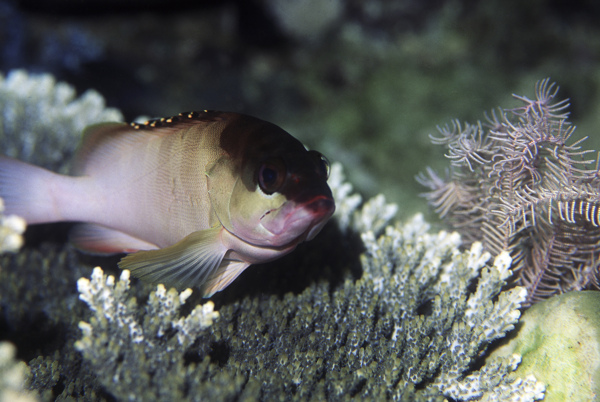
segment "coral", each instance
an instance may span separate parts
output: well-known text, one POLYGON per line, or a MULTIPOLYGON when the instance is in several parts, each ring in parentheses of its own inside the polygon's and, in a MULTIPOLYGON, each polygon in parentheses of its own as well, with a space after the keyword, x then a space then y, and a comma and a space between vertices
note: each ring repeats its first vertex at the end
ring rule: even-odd
POLYGON ((184 356, 185 351, 200 334, 218 317, 218 313, 213 312, 213 303, 209 301, 203 305, 197 305, 187 317, 179 317, 178 310, 185 301, 192 293, 191 289, 178 293, 174 288, 167 292, 163 285, 158 285, 157 289, 150 295, 145 308, 137 308, 136 299, 129 297, 129 271, 124 270, 118 282, 111 276, 105 276, 99 266, 93 270, 91 280, 83 278, 78 281, 79 296, 95 313, 89 322, 80 321, 79 326, 84 336, 74 344, 76 349, 82 352, 95 374, 99 376, 104 386, 120 399, 139 398, 143 400, 181 400, 185 395, 185 390, 182 384, 186 370, 184 356))
POLYGON ((518 376, 534 375, 537 379, 548 385, 544 401, 584 400, 594 400, 600 392, 600 293, 595 291, 582 291, 558 295, 536 304, 524 312, 517 332, 512 334, 506 342, 494 351, 488 359, 509 356, 514 353, 522 354, 523 358, 515 373, 518 376))
MULTIPOLYGON (((490 342, 502 336, 512 329, 520 314, 518 308, 527 295, 523 288, 517 288, 501 293, 495 303, 491 301, 499 292, 505 280, 511 273, 509 269, 511 260, 507 253, 501 253, 496 259, 492 267, 484 267, 490 255, 482 250, 481 243, 473 243, 470 251, 462 254, 456 251, 461 239, 456 233, 441 232, 436 235, 427 234, 428 227, 419 215, 403 228, 387 226, 385 234, 376 240, 370 231, 362 235, 368 252, 362 257, 365 271, 379 293, 383 311, 393 311, 393 339, 402 346, 399 357, 404 367, 395 369, 401 372, 400 381, 406 385, 410 382, 417 384, 431 382, 427 389, 438 389, 443 395, 462 400, 474 397, 499 397, 508 379, 494 370, 487 369, 465 376, 474 357, 490 342), (475 292, 469 294, 468 288, 483 267, 475 292), (431 314, 422 315, 423 305, 428 305, 431 314)), ((540 385, 530 379, 527 392, 538 395, 540 385)), ((507 374, 512 364, 500 365, 507 374)))
POLYGON ((493 114, 485 126, 480 123, 463 125, 458 122, 439 129, 441 137, 432 137, 432 142, 446 146, 451 168, 449 176, 443 179, 430 169, 418 179, 431 190, 425 196, 429 203, 444 220, 461 233, 467 244, 482 240, 485 249, 496 255, 505 249, 511 253, 517 283, 528 288, 528 303, 567 291, 584 289, 592 285, 598 286, 598 264, 600 253, 600 178, 595 160, 588 157, 593 151, 581 149, 582 140, 570 141, 575 129, 567 120, 567 100, 556 101, 557 88, 546 79, 537 84, 535 100, 522 96, 515 96, 524 106, 493 114))
POLYGON ((26 222, 21 218, 15 215, 6 216, 1 213, 4 211, 4 205, 2 200, 0 197, 0 253, 5 252, 15 252, 22 246, 23 242, 22 234, 24 233, 26 226, 26 222))
MULTIPOLYGON (((75 292, 77 279, 89 272, 89 268, 76 261, 76 257, 71 249, 53 243, 45 243, 34 248, 25 247, 17 254, 0 256, 0 310, 4 336, 12 340, 22 356, 27 359, 40 355, 32 366, 32 387, 41 390, 43 396, 49 394, 64 373, 78 371, 80 355, 71 348, 60 349, 67 340, 75 337, 76 325, 85 312, 84 307, 79 304, 75 292)), ((76 148, 83 129, 88 125, 107 120, 122 120, 121 112, 105 107, 103 98, 96 92, 91 90, 76 99, 74 87, 65 83, 59 83, 49 74, 31 75, 21 70, 14 70, 5 77, 0 75, 0 143, 4 153, 57 171, 68 172, 69 161, 76 148)), ((0 234, 3 251, 11 251, 21 246, 24 223, 20 218, 12 216, 2 216, 0 234)), ((84 373, 66 385, 65 394, 75 395, 82 392, 83 383, 93 383, 84 373)), ((60 232, 53 232, 51 238, 61 238, 60 232)), ((86 394, 93 395, 94 389, 88 389, 86 394)))
MULTIPOLYGON (((495 399, 520 396, 525 401, 543 396, 543 386, 531 377, 521 381, 507 375, 518 365, 519 356, 498 360, 476 372, 471 371, 470 366, 488 344, 512 329, 520 314, 518 309, 527 294, 522 287, 498 294, 509 274, 510 258, 507 253, 500 254, 492 265, 485 265, 491 255, 482 251, 481 244, 475 242, 469 252, 457 252, 460 238, 456 233, 429 234, 421 215, 403 226, 387 226, 383 235, 376 237, 370 230, 362 234, 366 249, 363 257, 364 275, 357 281, 348 280, 338 289, 330 291, 325 283, 314 283, 298 295, 287 293, 282 297, 249 297, 221 308, 220 317, 207 332, 183 330, 190 318, 177 318, 176 311, 191 292, 177 293, 173 288, 167 293, 162 285, 153 293, 144 309, 136 308, 135 301, 126 295, 129 284, 127 270, 117 284, 96 267, 91 280, 79 280, 80 296, 95 313, 90 323, 79 323, 84 336, 75 344, 105 389, 119 399, 138 397, 166 400, 174 398, 196 400, 210 397, 207 381, 230 385, 224 391, 231 397, 271 399, 285 397, 294 400, 334 400, 347 396, 402 399, 451 397, 458 400, 480 397, 495 399), (473 293, 468 290, 473 281, 478 282, 473 293)), ((351 227, 362 227, 366 221, 387 223, 390 209, 381 198, 352 214, 351 227)), ((196 322, 201 322, 207 309, 206 304, 195 308, 190 316, 205 311, 196 322)))
POLYGON ((96 91, 88 90, 78 98, 75 98, 75 88, 65 83, 57 83, 50 74, 30 75, 22 70, 13 70, 6 77, 0 76, 0 115, 3 119, 0 123, 0 139, 3 154, 43 166, 51 170, 66 172, 65 160, 70 160, 74 154, 83 130, 87 126, 95 123, 109 121, 122 121, 122 114, 115 109, 105 107, 104 99, 96 91))
POLYGON ((22 362, 15 361, 16 349, 10 342, 0 342, 0 401, 23 402, 34 402, 39 400, 36 393, 26 390, 26 380, 29 374, 28 367, 22 362))
POLYGON ((15 344, 21 359, 28 361, 31 372, 31 389, 38 391, 43 400, 55 400, 59 395, 70 396, 85 395, 94 401, 96 379, 92 373, 81 369, 81 354, 74 350, 73 344, 79 334, 77 323, 87 314, 87 309, 78 299, 76 288, 77 279, 85 275, 89 275, 90 269, 80 262, 72 249, 47 243, 35 248, 26 245, 17 253, 0 256, 0 324, 3 336, 15 344))
POLYGON ((379 195, 368 201, 363 208, 361 212, 358 207, 362 204, 362 197, 356 193, 352 193, 353 188, 351 184, 345 181, 342 165, 339 163, 332 163, 330 175, 328 182, 333 193, 336 204, 336 210, 334 215, 341 230, 347 232, 352 224, 354 231, 360 233, 370 230, 375 233, 379 233, 384 226, 394 217, 397 212, 398 208, 396 204, 387 204, 383 195, 379 195))

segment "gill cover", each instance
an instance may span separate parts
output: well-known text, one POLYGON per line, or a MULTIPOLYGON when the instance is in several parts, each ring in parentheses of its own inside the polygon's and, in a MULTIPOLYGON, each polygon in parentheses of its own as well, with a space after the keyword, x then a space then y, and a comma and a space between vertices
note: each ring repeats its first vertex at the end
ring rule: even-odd
MULTIPOLYGON (((256 163, 249 163, 244 166, 236 165, 231 157, 223 156, 214 163, 207 172, 208 192, 212 207, 221 225, 231 233, 243 240, 254 245, 265 246, 273 245, 269 239, 272 234, 261 225, 261 218, 280 208, 287 200, 284 195, 275 191, 269 194, 262 190, 257 180, 257 175, 262 173, 263 179, 276 178, 262 166, 257 167, 256 163)), ((286 179, 284 170, 280 170, 275 181, 281 182, 286 179)), ((270 184, 272 190, 276 190, 273 186, 275 182, 263 183, 270 184)))

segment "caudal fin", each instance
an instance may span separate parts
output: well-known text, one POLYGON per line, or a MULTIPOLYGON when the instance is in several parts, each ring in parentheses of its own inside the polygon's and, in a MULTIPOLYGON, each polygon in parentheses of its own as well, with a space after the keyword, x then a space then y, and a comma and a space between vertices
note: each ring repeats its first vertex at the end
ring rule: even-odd
POLYGON ((25 219, 28 224, 51 222, 64 220, 57 205, 56 188, 57 183, 61 181, 62 176, 37 166, 4 156, 0 156, 0 197, 4 200, 5 214, 15 214, 25 219))

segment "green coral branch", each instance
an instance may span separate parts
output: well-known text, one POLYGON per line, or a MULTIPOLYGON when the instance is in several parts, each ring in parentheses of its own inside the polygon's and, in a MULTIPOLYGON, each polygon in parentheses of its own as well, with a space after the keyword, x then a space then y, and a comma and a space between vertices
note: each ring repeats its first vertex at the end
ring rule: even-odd
POLYGON ((349 183, 345 181, 345 177, 341 163, 333 163, 331 166, 330 176, 328 180, 329 185, 332 190, 333 195, 336 202, 336 210, 334 214, 339 226, 342 231, 347 231, 352 223, 353 214, 362 202, 362 197, 358 194, 352 194, 353 186, 349 183))
POLYGON ((191 288, 179 293, 174 289, 167 291, 163 285, 158 285, 156 290, 150 294, 145 310, 138 308, 136 299, 129 295, 130 288, 129 271, 124 270, 116 283, 113 275, 106 276, 100 267, 93 269, 91 279, 81 278, 77 284, 81 299, 85 302, 94 313, 89 322, 81 321, 78 325, 82 332, 82 338, 75 343, 76 349, 80 351, 96 373, 112 380, 103 385, 108 386, 118 382, 121 393, 134 382, 138 388, 142 380, 147 390, 157 390, 156 375, 167 373, 174 373, 173 366, 183 370, 183 361, 173 359, 173 352, 178 351, 182 354, 205 328, 210 327, 219 314, 213 311, 214 304, 210 302, 198 306, 186 317, 179 317, 179 310, 192 293, 191 288), (144 310, 143 321, 139 316, 144 310))
MULTIPOLYGON (((484 252, 481 243, 474 243, 467 252, 459 253, 460 237, 455 233, 440 232, 431 235, 421 215, 417 215, 413 220, 403 226, 387 227, 384 234, 378 238, 371 232, 363 233, 362 237, 366 250, 362 260, 365 271, 364 275, 375 283, 377 291, 382 294, 381 301, 399 320, 394 325, 394 334, 391 338, 396 341, 402 367, 397 368, 401 374, 401 384, 418 384, 431 382, 428 388, 431 393, 435 388, 445 396, 460 400, 483 396, 488 392, 495 392, 488 384, 507 386, 514 381, 505 376, 503 381, 495 383, 491 377, 493 370, 483 369, 477 373, 468 374, 470 365, 491 341, 504 336, 506 332, 513 329, 520 316, 519 309, 526 298, 526 289, 518 287, 508 291, 499 292, 512 273, 510 269, 511 259, 508 253, 501 253, 490 267, 486 264, 491 254, 484 252), (477 280, 477 287, 473 293, 469 293, 469 287, 473 280, 477 280), (430 314, 421 314, 423 306, 430 303, 430 314), (499 300, 491 302, 497 295, 499 300)), ((540 387, 540 383, 522 382, 523 392, 533 392, 531 386, 540 387)))
POLYGON ((460 400, 501 401, 512 401, 519 402, 529 400, 539 400, 544 398, 545 387, 544 384, 536 380, 534 376, 530 375, 524 379, 516 378, 510 374, 514 372, 521 361, 521 356, 515 354, 505 359, 495 359, 487 364, 479 371, 469 375, 461 380, 453 382, 450 386, 446 388, 445 393, 447 396, 458 395, 460 400))

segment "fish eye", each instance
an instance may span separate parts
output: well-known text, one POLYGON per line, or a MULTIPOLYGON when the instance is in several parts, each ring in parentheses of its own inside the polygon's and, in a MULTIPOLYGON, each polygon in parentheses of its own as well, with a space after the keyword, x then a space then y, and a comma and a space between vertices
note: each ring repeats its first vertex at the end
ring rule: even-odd
POLYGON ((318 170, 319 174, 325 177, 325 178, 329 178, 330 170, 330 163, 329 161, 324 155, 317 151, 312 150, 308 152, 312 154, 313 154, 314 157, 317 163, 318 170))
POLYGON ((286 177, 286 170, 282 160, 277 159, 263 162, 258 171, 257 181, 260 188, 265 194, 270 195, 278 191, 282 186, 286 177))

